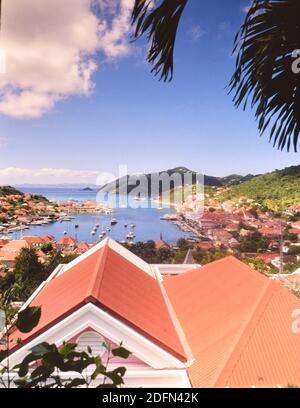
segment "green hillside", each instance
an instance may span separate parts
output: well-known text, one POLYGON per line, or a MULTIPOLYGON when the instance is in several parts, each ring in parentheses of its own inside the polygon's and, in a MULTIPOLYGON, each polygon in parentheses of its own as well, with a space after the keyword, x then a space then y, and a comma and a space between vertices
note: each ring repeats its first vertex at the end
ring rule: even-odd
POLYGON ((5 197, 11 195, 23 195, 23 193, 11 186, 0 186, 0 197, 5 197))
POLYGON ((275 211, 280 211, 281 209, 285 209, 291 205, 296 203, 300 203, 300 166, 294 166, 280 170, 276 170, 273 172, 258 176, 239 185, 231 187, 218 198, 222 201, 230 199, 238 199, 243 196, 254 200, 263 206, 275 211))

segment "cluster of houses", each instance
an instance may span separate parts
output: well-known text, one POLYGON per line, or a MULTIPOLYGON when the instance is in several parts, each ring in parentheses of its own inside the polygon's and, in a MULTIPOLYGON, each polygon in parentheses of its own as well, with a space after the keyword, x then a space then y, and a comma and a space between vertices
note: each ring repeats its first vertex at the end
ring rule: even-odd
POLYGON ((110 214, 112 213, 112 209, 107 206, 101 206, 97 201, 91 200, 87 200, 83 202, 79 202, 72 200, 67 200, 67 201, 59 203, 58 208, 59 211, 63 213, 82 214, 86 214, 101 213, 110 214))
POLYGON ((91 245, 84 242, 77 242, 76 239, 70 236, 64 236, 57 241, 53 235, 43 235, 41 236, 24 236, 18 240, 12 240, 0 239, 0 269, 2 266, 2 270, 13 269, 17 258, 20 254, 23 248, 35 248, 40 262, 44 263, 48 259, 49 253, 49 244, 51 249, 56 249, 61 251, 64 256, 73 253, 79 255, 90 249, 91 245))
MULTIPOLYGON (((7 270, 11 270, 14 268, 17 257, 21 254, 22 249, 27 248, 35 249, 39 260, 41 263, 45 263, 49 257, 50 252, 49 247, 50 245, 51 250, 57 250, 61 251, 62 255, 68 255, 73 254, 78 256, 84 253, 97 244, 95 243, 89 244, 85 242, 78 242, 74 237, 65 235, 59 239, 57 241, 54 236, 47 234, 48 235, 32 236, 23 236, 21 239, 17 240, 0 239, 0 277, 4 275, 7 270)), ((172 246, 162 239, 155 241, 155 248, 157 251, 161 249, 171 250, 172 246)))
POLYGON ((4 233, 21 225, 25 227, 37 220, 42 216, 56 216, 58 211, 56 204, 45 200, 40 200, 35 198, 30 194, 12 194, 0 197, 0 232, 4 233))
POLYGON ((222 247, 234 253, 239 250, 239 244, 249 236, 249 240, 256 231, 261 235, 263 239, 268 241, 268 249, 263 253, 250 253, 245 255, 252 257, 279 268, 280 260, 280 255, 281 237, 288 235, 293 236, 293 240, 286 239, 282 242, 284 258, 284 263, 295 262, 300 259, 298 255, 295 255, 296 251, 290 254, 290 249, 300 246, 300 221, 288 221, 298 210, 298 206, 292 206, 284 220, 276 218, 271 212, 265 212, 258 210, 254 213, 246 206, 237 205, 230 201, 212 206, 205 206, 204 211, 198 212, 182 207, 178 213, 184 220, 197 234, 202 240, 197 246, 200 250, 210 250, 218 247, 222 247))

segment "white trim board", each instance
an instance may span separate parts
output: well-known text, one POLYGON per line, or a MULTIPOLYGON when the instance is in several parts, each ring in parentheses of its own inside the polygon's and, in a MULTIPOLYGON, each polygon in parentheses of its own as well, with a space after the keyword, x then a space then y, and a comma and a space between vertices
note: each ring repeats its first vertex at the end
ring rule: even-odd
POLYGON ((185 368, 191 364, 191 362, 184 363, 136 331, 97 306, 89 303, 73 313, 26 344, 11 354, 10 359, 10 365, 14 366, 24 359, 30 349, 39 343, 45 341, 49 343, 54 343, 59 346, 65 341, 69 340, 87 328, 93 329, 111 341, 116 344, 123 343, 124 347, 133 352, 136 357, 143 361, 151 367, 157 369, 181 369, 185 368))

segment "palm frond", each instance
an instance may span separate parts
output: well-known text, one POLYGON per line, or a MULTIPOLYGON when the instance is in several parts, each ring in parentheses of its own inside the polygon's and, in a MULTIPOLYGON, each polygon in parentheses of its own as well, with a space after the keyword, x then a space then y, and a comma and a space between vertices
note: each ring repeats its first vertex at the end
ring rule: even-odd
POLYGON ((152 0, 135 0, 135 3, 132 15, 132 24, 136 25, 134 34, 135 40, 146 33, 150 44, 150 48, 148 53, 147 60, 153 67, 151 72, 153 72, 165 81, 172 79, 174 66, 173 64, 174 50, 177 31, 180 19, 188 0, 161 0, 157 6, 152 7, 152 0))
POLYGON ((295 50, 300 49, 300 2, 296 0, 254 0, 243 24, 235 39, 234 53, 237 52, 236 67, 230 83, 230 91, 233 95, 234 104, 238 107, 242 104, 245 111, 249 103, 255 110, 255 115, 261 135, 268 129, 270 129, 269 139, 273 146, 282 150, 286 148, 288 152, 292 146, 297 151, 300 129, 300 74, 293 73, 292 66, 294 60, 292 55, 295 50))

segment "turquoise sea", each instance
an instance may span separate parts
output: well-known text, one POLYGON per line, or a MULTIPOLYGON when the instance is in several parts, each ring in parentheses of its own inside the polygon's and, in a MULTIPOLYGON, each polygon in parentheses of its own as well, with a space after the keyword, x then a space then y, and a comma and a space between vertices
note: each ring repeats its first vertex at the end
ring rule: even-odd
MULTIPOLYGON (((119 222, 113 227, 108 235, 114 239, 119 240, 124 240, 129 230, 125 225, 136 224, 135 232, 136 236, 135 241, 158 240, 162 234, 164 240, 170 243, 174 243, 180 238, 187 237, 190 235, 183 232, 175 225, 168 221, 159 220, 161 216, 167 213, 173 213, 175 210, 167 208, 159 209, 156 204, 154 208, 121 208, 114 210, 113 215, 119 222)), ((73 236, 79 241, 84 241, 90 243, 94 242, 98 240, 98 236, 104 228, 110 225, 111 215, 99 214, 101 215, 91 215, 79 215, 73 220, 69 222, 55 223, 42 226, 33 226, 24 232, 27 235, 35 235, 52 234, 58 239, 62 237, 65 231, 69 235, 73 236), (96 223, 100 225, 96 235, 92 237, 91 232, 96 223), (77 223, 80 228, 74 228, 77 223)), ((97 191, 84 191, 78 188, 48 188, 29 187, 25 188, 20 188, 21 191, 36 194, 40 194, 53 201, 61 202, 72 199, 79 202, 83 202, 89 200, 96 200, 97 191)), ((21 238, 21 233, 19 232, 14 234, 14 238, 21 238)))

